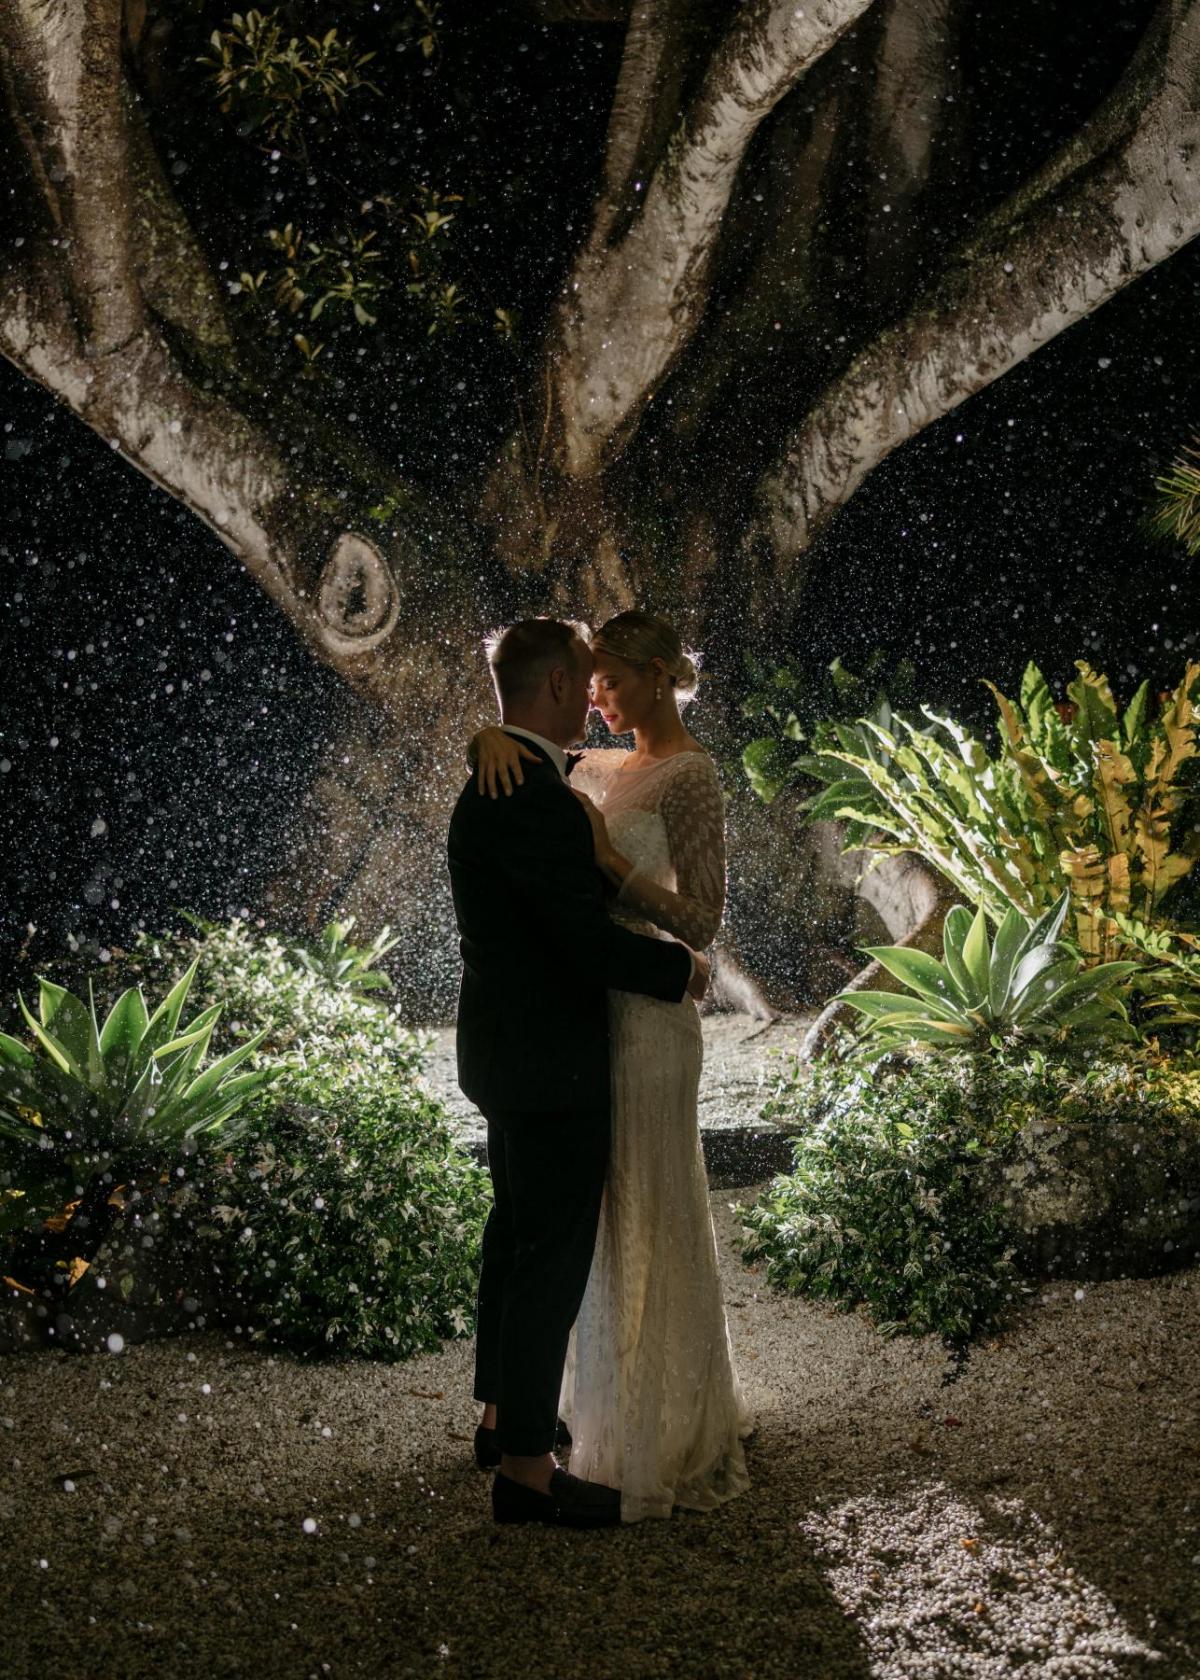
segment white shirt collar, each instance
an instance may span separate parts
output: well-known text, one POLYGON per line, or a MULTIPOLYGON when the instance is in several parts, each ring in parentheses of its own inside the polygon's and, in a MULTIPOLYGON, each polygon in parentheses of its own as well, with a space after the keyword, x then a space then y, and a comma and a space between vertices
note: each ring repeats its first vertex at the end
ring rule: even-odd
POLYGON ((505 724, 500 725, 506 733, 522 737, 534 743, 545 751, 563 778, 565 779, 566 763, 566 750, 536 733, 516 726, 505 724))

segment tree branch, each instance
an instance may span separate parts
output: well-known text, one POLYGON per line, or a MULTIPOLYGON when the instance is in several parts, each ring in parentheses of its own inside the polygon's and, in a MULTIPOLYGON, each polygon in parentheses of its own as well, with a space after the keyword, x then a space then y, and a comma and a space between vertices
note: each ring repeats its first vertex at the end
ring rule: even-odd
POLYGON ((610 196, 601 199, 591 235, 574 266, 552 336, 553 399, 557 413, 555 463, 559 471, 578 478, 597 474, 620 449, 642 411, 693 332, 705 306, 711 263, 733 184, 749 143, 760 123, 805 71, 830 48, 873 0, 812 0, 803 8, 793 0, 749 0, 715 51, 689 109, 664 150, 644 190, 644 205, 614 243, 611 193, 617 169, 608 172, 610 196))
POLYGON ((722 246, 749 253, 726 306, 703 330, 672 394, 672 431, 683 443, 694 443, 712 415, 727 433, 749 412, 765 417, 780 395, 777 366, 784 360, 792 372, 791 413, 795 412, 798 386, 814 398, 846 355, 837 346, 864 342, 909 296, 929 235, 920 211, 931 188, 951 178, 958 118, 956 39, 961 0, 877 0, 877 5, 812 72, 800 94, 777 113, 764 157, 736 198, 722 246))
POLYGON ((641 0, 631 8, 617 84, 607 130, 602 185, 589 244, 599 247, 612 240, 617 223, 627 223, 639 211, 644 183, 636 177, 651 172, 654 159, 660 154, 672 123, 677 119, 678 97, 687 64, 679 36, 686 28, 688 0, 641 0))
POLYGON ((1069 144, 1070 168, 1056 161, 1043 174, 1050 185, 1018 193, 899 324, 880 335, 822 395, 760 487, 778 577, 787 575, 821 530, 874 467, 899 445, 979 391, 1200 233, 1200 176, 1190 162, 1200 138, 1200 0, 1163 0, 1127 77, 1088 126, 1088 155, 1080 160, 1078 144, 1069 144))
POLYGON ((950 174, 941 156, 948 129, 957 128, 959 76, 957 33, 961 15, 959 0, 888 0, 879 13, 879 27, 865 115, 865 196, 861 207, 864 255, 879 314, 886 314, 912 287, 912 278, 928 238, 928 228, 915 212, 933 182, 950 174))
POLYGON ((132 228, 133 259, 144 299, 155 316, 201 352, 227 356, 233 349, 233 339, 221 294, 198 241, 171 190, 148 130, 140 101, 127 92, 128 169, 135 210, 132 228))
POLYGON ((238 362, 218 291, 194 236, 170 193, 135 102, 120 79, 120 7, 95 0, 20 0, 0 13, 0 62, 10 119, 23 140, 33 192, 41 196, 42 228, 31 215, 19 242, 0 253, 0 351, 215 531, 288 618, 317 657, 384 705, 399 679, 398 631, 440 627, 454 592, 443 568, 428 565, 430 533, 408 487, 368 450, 330 442, 294 401, 279 401, 268 416, 253 406, 253 383, 238 362), (159 330, 162 322, 218 376, 194 378, 159 330), (390 501, 401 513, 388 532, 370 509, 390 501))
POLYGON ((7 62, 7 79, 22 116, 21 135, 32 149, 34 174, 46 191, 48 209, 57 226, 86 355, 100 358, 128 344, 144 326, 144 309, 132 259, 131 202, 125 189, 127 144, 124 104, 121 95, 122 0, 10 0, 0 11, 0 45, 7 62))

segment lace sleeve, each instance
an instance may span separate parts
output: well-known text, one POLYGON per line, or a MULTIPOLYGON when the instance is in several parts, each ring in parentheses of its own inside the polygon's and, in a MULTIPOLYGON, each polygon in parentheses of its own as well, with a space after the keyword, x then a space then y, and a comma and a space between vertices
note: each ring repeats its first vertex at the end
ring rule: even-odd
POLYGON ((700 951, 712 943, 720 927, 725 903, 726 865, 723 798, 714 766, 706 754, 688 753, 672 771, 659 807, 667 831, 677 890, 672 892, 634 868, 624 881, 618 897, 672 935, 700 951))

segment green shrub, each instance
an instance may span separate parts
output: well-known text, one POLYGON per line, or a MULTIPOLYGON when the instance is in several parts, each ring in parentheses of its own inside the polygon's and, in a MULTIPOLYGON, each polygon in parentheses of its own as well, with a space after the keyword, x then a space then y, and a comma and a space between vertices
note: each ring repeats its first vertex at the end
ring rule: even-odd
POLYGON ((773 1181, 745 1214, 748 1259, 765 1261, 770 1281, 786 1290, 863 1311, 882 1332, 935 1333, 957 1344, 997 1326, 1023 1291, 1016 1231, 997 1191, 1003 1166, 1016 1157, 1018 1135, 1033 1121, 1062 1128, 1097 1128, 1134 1121, 1168 1183, 1184 1127, 1194 1140, 1200 1127, 1200 1060, 1189 1056, 1168 1061, 1123 1046, 1090 1058, 1034 1052, 920 1054, 907 1063, 896 1057, 864 1067, 838 1061, 793 1068, 766 1113, 800 1127, 793 1171, 773 1181))
POLYGON ((377 1063, 353 1062, 341 1067, 293 1066, 253 1110, 247 1131, 227 1153, 212 1156, 177 1200, 169 1246, 193 1252, 200 1263, 195 1292, 215 1293, 221 1320, 241 1327, 252 1338, 304 1349, 396 1360, 437 1346, 440 1338, 467 1333, 472 1326, 480 1239, 490 1200, 488 1175, 456 1147, 440 1105, 377 1063))
POLYGON ((916 708, 915 667, 907 658, 888 669, 885 652, 877 648, 867 656, 861 675, 848 670, 839 657, 815 672, 806 665, 766 668, 751 656, 746 663, 753 688, 742 702, 741 712, 763 732, 748 744, 742 753, 742 766, 753 791, 768 805, 807 772, 797 749, 813 742, 817 732, 834 720, 849 721, 868 713, 886 729, 892 726, 894 708, 916 708))
POLYGON ((368 946, 356 946, 348 939, 356 919, 352 914, 341 921, 331 920, 325 927, 315 945, 293 944, 288 953, 305 970, 324 979, 330 986, 347 989, 359 997, 365 997, 368 993, 392 989, 389 976, 373 967, 401 942, 398 936, 393 935, 386 925, 368 946))
POLYGON ((344 1058, 384 1055, 397 1074, 416 1073, 422 1064, 425 1046, 421 1038, 404 1028, 387 1000, 360 995, 365 967, 346 958, 358 954, 369 964, 389 948, 386 929, 371 946, 333 948, 329 929, 309 947, 256 929, 237 917, 223 926, 194 920, 195 933, 141 938, 132 952, 121 954, 113 966, 113 983, 130 977, 171 978, 191 964, 197 965, 193 992, 202 1004, 223 1003, 224 1009, 217 1035, 264 1030, 263 1055, 277 1058, 299 1048, 311 1057, 319 1053, 344 1058))
POLYGON ((1009 1124, 978 1099, 975 1077, 987 1059, 955 1055, 919 1063, 906 1075, 889 1074, 883 1063, 865 1071, 828 1063, 817 1064, 772 1106, 805 1128, 795 1145, 795 1170, 774 1180, 746 1215, 747 1259, 766 1259, 769 1281, 786 1290, 830 1301, 848 1310, 861 1305, 882 1333, 933 1333, 962 1341, 998 1322, 1020 1287, 1004 1221, 984 1205, 976 1175, 981 1154, 996 1145, 995 1129, 1009 1124))
MULTIPOLYGON (((32 1108, 32 1053, 12 1039, 0 1046, 21 1089, 0 1116, 0 1145, 14 1149, 13 1130, 20 1128, 22 1154, 13 1160, 5 1202, 29 1208, 22 1238, 52 1251, 64 1309, 52 1326, 61 1339, 72 1324, 81 1346, 115 1303, 144 1314, 143 1325, 161 1330, 198 1317, 294 1350, 401 1359, 471 1329, 480 1238, 490 1199, 487 1175, 456 1147, 443 1108, 417 1082, 425 1047, 377 997, 382 979, 370 967, 390 946, 386 929, 369 947, 348 944, 349 923, 331 924, 315 947, 299 947, 236 920, 223 928, 198 923, 191 934, 144 940, 101 971, 106 992, 131 979, 153 985, 186 971, 166 1003, 143 1023, 136 991, 124 993, 106 1027, 86 1031, 80 1004, 70 1014, 72 1052, 86 1064, 93 1036, 99 1058, 89 1103, 102 1091, 103 1137, 90 1107, 81 1127, 49 1106, 68 1077, 55 1065, 41 1071, 54 1088, 32 1108), (47 1199, 30 1164, 43 1168, 59 1135, 92 1151, 105 1146, 91 1167, 106 1174, 92 1208, 92 1239, 84 1245, 77 1218, 44 1220, 62 1207, 79 1173, 76 1161, 47 1199), (195 1072, 210 1037, 227 1043, 253 1028, 254 1038, 215 1064, 206 1086, 190 1088, 178 1070, 195 1072), (173 1099, 156 1115, 110 1093, 145 1095, 147 1057, 154 1046, 164 1077, 153 1087, 173 1099), (136 1177, 109 1145, 114 1131, 151 1164, 136 1177), (236 1132, 203 1133, 236 1099, 241 1103, 236 1132), (188 989, 202 1010, 187 1033, 175 1031, 188 989), (178 1148, 147 1150, 142 1133, 156 1125, 178 1148), (260 1071, 234 1074, 234 1065, 258 1043, 260 1071)), ((30 1023, 56 1043, 66 992, 47 983, 42 995, 48 1024, 30 1023)), ((0 1251, 0 1271, 23 1281, 12 1236, 0 1251)))

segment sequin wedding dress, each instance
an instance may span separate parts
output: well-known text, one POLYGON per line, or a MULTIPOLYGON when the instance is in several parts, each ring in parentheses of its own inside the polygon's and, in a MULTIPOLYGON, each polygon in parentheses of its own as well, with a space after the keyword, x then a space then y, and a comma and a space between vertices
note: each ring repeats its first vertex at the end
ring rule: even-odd
MULTIPOLYGON (((612 1154, 590 1280, 570 1344, 562 1408, 572 1427, 571 1472, 621 1489, 623 1522, 669 1516, 674 1506, 706 1511, 749 1487, 742 1443, 752 1426, 732 1361, 698 1123, 697 1098, 703 1051, 699 1017, 690 997, 679 1005, 616 991, 609 994, 613 1133, 612 1154)), ((705 948, 717 933, 725 903, 724 805, 713 764, 706 753, 691 751, 635 769, 620 748, 586 752, 571 781, 602 808, 615 847, 635 866, 613 909, 630 928, 705 948)))

